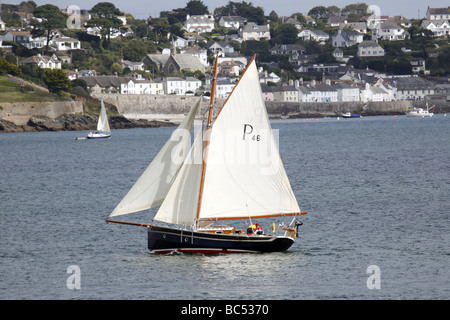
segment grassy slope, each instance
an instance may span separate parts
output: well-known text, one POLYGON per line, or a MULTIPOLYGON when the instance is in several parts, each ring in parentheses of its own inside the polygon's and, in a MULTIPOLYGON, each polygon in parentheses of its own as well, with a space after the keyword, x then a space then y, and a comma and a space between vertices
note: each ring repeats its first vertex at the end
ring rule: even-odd
POLYGON ((55 95, 38 90, 27 84, 22 85, 15 81, 5 76, 0 76, 0 102, 39 102, 52 101, 56 100, 55 95))

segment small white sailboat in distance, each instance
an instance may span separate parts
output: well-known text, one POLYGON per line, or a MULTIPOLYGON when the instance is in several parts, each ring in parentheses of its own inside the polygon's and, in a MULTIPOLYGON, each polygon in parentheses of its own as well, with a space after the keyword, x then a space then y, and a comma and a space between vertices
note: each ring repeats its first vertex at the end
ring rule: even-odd
POLYGON ((307 214, 300 209, 281 160, 276 141, 273 134, 262 93, 254 56, 226 101, 213 116, 214 87, 217 68, 217 58, 207 122, 197 134, 191 147, 190 142, 190 132, 201 98, 188 114, 138 180, 110 215, 106 222, 117 223, 147 227, 148 249, 151 253, 167 254, 176 253, 202 253, 206 254, 256 252, 277 252, 284 251, 291 247, 297 235, 300 222, 295 222, 297 215, 307 214), (230 226, 214 224, 220 221, 242 220, 263 219, 289 216, 290 223, 282 223, 277 231, 273 223, 272 234, 257 234, 230 226), (160 206, 153 220, 157 221, 160 225, 109 220, 118 216, 160 206))
POLYGON ((89 133, 86 138, 89 139, 102 139, 111 137, 111 132, 108 120, 104 103, 102 98, 101 103, 101 109, 97 125, 97 131, 89 133))

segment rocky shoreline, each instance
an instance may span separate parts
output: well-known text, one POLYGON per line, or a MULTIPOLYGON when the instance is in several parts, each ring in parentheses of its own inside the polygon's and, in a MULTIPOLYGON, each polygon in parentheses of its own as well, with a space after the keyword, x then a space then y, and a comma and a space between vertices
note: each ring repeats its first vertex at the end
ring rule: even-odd
MULTIPOLYGON (((96 116, 84 116, 72 114, 65 114, 54 119, 44 116, 32 116, 25 125, 17 125, 14 123, 0 118, 0 133, 23 132, 61 131, 78 131, 95 130, 97 125, 98 117, 96 116)), ((176 124, 166 121, 142 120, 144 119, 133 120, 118 115, 109 117, 109 121, 111 129, 147 128, 176 126, 176 124)))

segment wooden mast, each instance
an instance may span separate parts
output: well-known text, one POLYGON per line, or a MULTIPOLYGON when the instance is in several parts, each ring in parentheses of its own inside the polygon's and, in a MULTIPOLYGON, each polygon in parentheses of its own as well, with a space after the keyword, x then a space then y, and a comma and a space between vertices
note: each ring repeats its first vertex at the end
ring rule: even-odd
POLYGON ((196 226, 198 226, 198 220, 200 213, 204 182, 206 165, 206 161, 208 149, 210 134, 212 118, 213 109, 215 94, 216 81, 217 71, 218 58, 218 54, 216 54, 215 66, 212 86, 210 100, 210 105, 209 109, 207 126, 206 133, 206 138, 203 158, 202 167, 202 171, 200 187, 198 202, 197 209, 196 222, 196 226))

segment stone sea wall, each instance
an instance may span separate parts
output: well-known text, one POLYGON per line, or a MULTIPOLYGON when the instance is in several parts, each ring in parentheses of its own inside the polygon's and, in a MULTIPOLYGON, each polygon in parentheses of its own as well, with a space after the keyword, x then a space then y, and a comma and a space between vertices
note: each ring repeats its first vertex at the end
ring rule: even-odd
POLYGON ((62 115, 69 114, 83 114, 83 106, 81 101, 54 101, 52 102, 17 102, 13 103, 5 102, 0 102, 0 119, 8 121, 20 126, 27 124, 32 117, 47 117, 51 119, 55 119, 62 115))
MULTIPOLYGON (((408 110, 412 109, 414 105, 412 101, 366 102, 346 102, 312 103, 277 102, 269 101, 266 104, 269 114, 274 117, 279 116, 305 117, 312 116, 326 117, 327 116, 337 116, 345 112, 360 113, 366 115, 399 114, 403 114, 408 110)), ((191 107, 198 101, 199 97, 187 96, 163 95, 126 95, 104 94, 94 94, 95 98, 101 99, 116 106, 120 114, 128 118, 133 119, 143 118, 150 119, 170 119, 181 117, 188 112, 191 107)), ((201 112, 205 112, 209 104, 209 99, 204 96, 201 108, 201 112)), ((225 99, 217 99, 217 105, 221 105, 225 99)))

